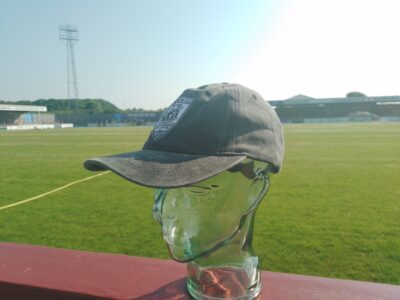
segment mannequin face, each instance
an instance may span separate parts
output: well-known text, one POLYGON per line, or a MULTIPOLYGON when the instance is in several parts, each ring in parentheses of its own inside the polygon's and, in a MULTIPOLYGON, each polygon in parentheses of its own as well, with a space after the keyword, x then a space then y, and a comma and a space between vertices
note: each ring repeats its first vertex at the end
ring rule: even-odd
POLYGON ((224 242, 234 236, 240 227, 241 219, 254 210, 268 189, 268 178, 261 172, 266 168, 267 164, 249 160, 228 170, 201 182, 190 186, 173 189, 156 189, 155 194, 155 201, 153 209, 153 217, 161 223, 163 236, 172 257, 177 261, 186 262, 197 258, 217 248, 224 242))

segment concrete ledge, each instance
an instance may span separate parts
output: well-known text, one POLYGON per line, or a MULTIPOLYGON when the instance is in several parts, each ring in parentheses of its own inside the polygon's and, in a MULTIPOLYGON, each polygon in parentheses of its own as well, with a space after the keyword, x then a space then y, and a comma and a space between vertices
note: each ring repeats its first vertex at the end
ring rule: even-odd
MULTIPOLYGON (((24 299, 56 300, 107 299, 190 299, 185 289, 186 275, 186 265, 171 261, 128 256, 87 252, 11 243, 0 243, 0 299, 11 299, 15 300, 24 299)), ((263 271, 262 276, 263 286, 262 299, 277 300, 351 299, 374 300, 380 299, 391 300, 400 300, 400 286, 345 280, 332 279, 271 272, 263 271)))

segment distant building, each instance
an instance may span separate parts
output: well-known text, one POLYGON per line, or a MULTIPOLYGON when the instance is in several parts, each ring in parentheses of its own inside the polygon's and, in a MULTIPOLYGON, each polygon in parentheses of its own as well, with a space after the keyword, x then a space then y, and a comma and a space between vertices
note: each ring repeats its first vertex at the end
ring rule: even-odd
POLYGON ((162 111, 159 111, 155 112, 151 111, 147 112, 145 111, 143 112, 133 112, 129 113, 126 115, 127 119, 128 119, 137 124, 155 124, 161 116, 162 115, 162 111))
POLYGON ((276 100, 268 101, 274 108, 282 122, 287 123, 314 123, 337 122, 366 121, 400 121, 400 96, 387 96, 369 97, 359 93, 348 93, 356 95, 343 98, 314 98, 303 95, 298 95, 285 100, 276 100))
POLYGON ((56 113, 56 122, 65 123, 72 123, 76 126, 81 127, 110 127, 121 126, 142 125, 146 125, 150 126, 155 124, 161 116, 162 111, 138 111, 133 112, 104 113, 56 113))
MULTIPOLYGON (((0 104, 0 129, 5 130, 38 129, 48 129, 58 127, 55 123, 55 118, 54 114, 47 113, 47 106, 22 105, 0 104)), ((72 127, 72 123, 67 125, 59 125, 59 127, 72 127)))

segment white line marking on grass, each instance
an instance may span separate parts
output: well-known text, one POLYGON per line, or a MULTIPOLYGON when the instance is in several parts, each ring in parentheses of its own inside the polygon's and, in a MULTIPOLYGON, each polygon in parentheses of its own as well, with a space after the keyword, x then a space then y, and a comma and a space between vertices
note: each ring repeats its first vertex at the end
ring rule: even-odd
POLYGON ((18 202, 0 207, 0 210, 6 209, 12 207, 27 203, 28 202, 44 197, 51 194, 67 188, 78 183, 79 183, 90 180, 99 176, 105 175, 106 174, 110 172, 111 171, 106 171, 101 173, 93 176, 88 177, 75 181, 63 186, 50 191, 36 196, 31 198, 26 199, 18 202))

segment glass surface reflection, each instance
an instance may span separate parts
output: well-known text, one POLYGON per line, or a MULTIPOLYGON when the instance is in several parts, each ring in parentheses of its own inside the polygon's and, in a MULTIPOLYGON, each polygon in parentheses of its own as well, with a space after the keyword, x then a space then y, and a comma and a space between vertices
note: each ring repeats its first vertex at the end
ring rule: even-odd
POLYGON ((206 180, 186 187, 171 189, 156 189, 153 210, 153 216, 161 225, 163 237, 172 258, 179 262, 188 262, 188 290, 195 299, 212 299, 219 298, 242 299, 254 299, 260 291, 260 278, 258 268, 258 259, 254 255, 252 247, 252 236, 254 216, 257 206, 267 192, 269 185, 270 165, 249 159, 232 168, 206 180))

